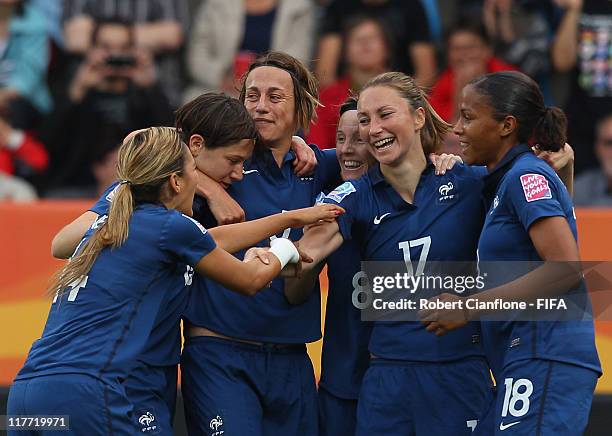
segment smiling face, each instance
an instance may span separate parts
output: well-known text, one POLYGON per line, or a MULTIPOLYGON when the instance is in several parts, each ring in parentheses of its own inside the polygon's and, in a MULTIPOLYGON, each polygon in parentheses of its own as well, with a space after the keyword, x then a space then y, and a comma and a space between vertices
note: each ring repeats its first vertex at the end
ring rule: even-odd
POLYGON ((410 150, 416 147, 422 152, 422 148, 419 133, 424 124, 425 118, 423 108, 413 110, 407 101, 393 88, 386 86, 373 86, 366 89, 360 94, 358 102, 358 110, 359 132, 362 139, 368 142, 373 157, 382 164, 392 166, 399 164, 410 150))
POLYGON ((297 122, 293 84, 290 74, 286 71, 279 68, 268 66, 263 66, 253 69, 247 76, 245 85, 246 89, 244 105, 254 120, 258 131, 266 145, 272 146, 289 141, 296 130, 297 122))
POLYGON ((470 165, 485 165, 491 168, 500 161, 500 141, 504 122, 496 120, 493 116, 493 109, 490 105, 487 97, 478 92, 472 84, 463 88, 459 119, 453 128, 453 132, 459 137, 460 145, 464 161, 470 165))
POLYGON ((367 172, 369 166, 375 161, 371 154, 367 143, 360 138, 359 131, 357 112, 356 110, 349 110, 342 114, 339 121, 336 136, 336 153, 340 166, 343 180, 352 180, 357 179, 367 172))
POLYGON ((242 180, 243 176, 243 164, 252 154, 254 147, 254 141, 251 139, 244 139, 239 141, 210 149, 204 145, 201 151, 196 158, 196 162, 198 169, 219 183, 226 189, 234 182, 242 180))

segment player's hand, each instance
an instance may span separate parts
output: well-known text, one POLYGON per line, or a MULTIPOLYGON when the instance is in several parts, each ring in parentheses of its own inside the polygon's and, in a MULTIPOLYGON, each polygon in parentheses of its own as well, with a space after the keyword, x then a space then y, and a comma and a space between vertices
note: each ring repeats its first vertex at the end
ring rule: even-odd
POLYGON ((566 142, 563 147, 559 151, 555 152, 549 151, 542 151, 536 147, 531 148, 537 156, 546 162, 558 173, 563 169, 569 164, 574 162, 574 152, 571 146, 566 142))
POLYGON ((294 171, 298 176, 303 177, 311 175, 314 171, 318 163, 314 152, 300 136, 293 136, 292 139, 291 149, 295 152, 296 158, 293 163, 294 171))
POLYGON ((437 154, 431 153, 429 156, 430 161, 432 162, 435 168, 435 175, 444 175, 447 170, 451 170, 455 164, 459 163, 463 163, 462 158, 453 154, 445 154, 447 153, 437 154))
POLYGON ((300 278, 302 275, 303 267, 303 263, 312 263, 313 259, 305 252, 301 249, 298 242, 293 242, 297 249, 300 256, 300 260, 296 263, 289 263, 281 270, 280 277, 289 278, 300 278))
POLYGON ((318 204, 318 205, 311 207, 299 209, 287 212, 286 213, 290 214, 294 222, 291 227, 298 228, 322 222, 332 222, 340 215, 344 214, 345 210, 340 206, 333 204, 318 204))
POLYGON ((196 190, 198 194, 206 198, 209 207, 219 225, 231 224, 245 221, 245 212, 241 207, 225 190, 220 184, 205 174, 198 170, 198 178, 196 190))
MULTIPOLYGON (((270 265, 270 260, 269 247, 252 247, 246 251, 245 255, 242 262, 248 262, 257 259, 266 265, 270 265)), ((272 281, 265 286, 267 287, 271 287, 272 281)))
MULTIPOLYGON (((426 330, 439 336, 443 335, 450 331, 463 327, 469 322, 470 318, 469 312, 464 304, 460 304, 451 309, 421 309, 418 314, 422 323, 426 325, 426 330)), ((446 303, 462 303, 462 298, 452 294, 445 293, 428 300, 430 301, 438 301, 446 303)))
POLYGON ((270 263, 269 247, 252 247, 247 250, 243 259, 243 262, 248 262, 254 259, 259 259, 263 263, 267 265, 270 263))

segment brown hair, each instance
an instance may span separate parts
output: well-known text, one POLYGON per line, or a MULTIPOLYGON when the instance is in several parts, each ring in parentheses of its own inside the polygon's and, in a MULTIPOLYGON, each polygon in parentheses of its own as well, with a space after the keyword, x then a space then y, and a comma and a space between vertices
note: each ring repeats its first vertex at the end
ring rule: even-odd
POLYGON ((295 113, 298 123, 297 127, 307 131, 310 126, 311 121, 316 120, 316 108, 322 104, 319 101, 318 84, 314 75, 297 59, 285 53, 272 51, 257 58, 249 67, 243 78, 239 96, 239 100, 244 103, 246 95, 246 79, 251 71, 259 67, 269 66, 281 69, 289 73, 293 84, 295 104, 295 113))
POLYGON ((123 244, 128 236, 129 222, 136 204, 146 202, 159 202, 164 194, 163 189, 171 175, 183 171, 187 149, 183 144, 176 129, 168 127, 152 127, 137 132, 120 146, 117 167, 117 173, 121 182, 115 190, 106 222, 99 227, 64 267, 57 272, 48 289, 49 293, 61 295, 68 286, 79 281, 88 274, 99 254, 105 247, 117 248, 123 244))
POLYGON ((423 127, 420 131, 420 136, 423 149, 426 156, 430 153, 435 152, 441 147, 445 135, 451 130, 452 126, 441 118, 433 108, 427 99, 425 91, 418 85, 412 77, 400 72, 389 72, 383 73, 368 81, 361 90, 362 93, 365 89, 377 86, 384 86, 396 90, 408 103, 413 110, 423 108, 425 115, 425 122, 423 127))
POLYGON ((253 120, 242 103, 237 99, 218 93, 204 93, 180 107, 175 113, 176 119, 175 125, 181 134, 183 141, 188 144, 191 136, 196 134, 202 136, 205 140, 205 147, 209 149, 219 148, 244 139, 252 139, 257 141, 259 135, 253 120))

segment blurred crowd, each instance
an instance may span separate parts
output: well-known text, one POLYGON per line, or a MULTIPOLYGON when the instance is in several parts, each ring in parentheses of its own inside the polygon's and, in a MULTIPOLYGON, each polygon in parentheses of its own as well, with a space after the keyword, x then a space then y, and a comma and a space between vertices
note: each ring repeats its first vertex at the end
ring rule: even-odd
MULTIPOLYGON (((118 144, 128 131, 154 125, 173 125, 173 112, 178 106, 205 91, 214 90, 237 96, 237 82, 257 55, 270 50, 282 50, 306 62, 319 78, 321 105, 317 121, 304 136, 324 149, 334 145, 339 104, 371 78, 384 71, 399 70, 412 75, 430 91, 431 102, 440 115, 452 124, 458 117, 458 96, 465 83, 484 73, 512 69, 524 71, 539 82, 550 105, 562 107, 569 117, 569 140, 576 153, 575 202, 579 205, 612 206, 612 1, 606 0, 58 0, 0 0, 0 199, 25 200, 37 198, 95 197, 114 180, 118 144)), ((451 136, 446 142, 446 152, 458 150, 451 136)))

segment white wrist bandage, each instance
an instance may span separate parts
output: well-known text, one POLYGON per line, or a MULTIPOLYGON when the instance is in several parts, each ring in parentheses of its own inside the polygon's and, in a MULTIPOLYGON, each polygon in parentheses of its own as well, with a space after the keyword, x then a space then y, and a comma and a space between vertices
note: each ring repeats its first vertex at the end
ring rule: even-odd
POLYGON ((297 263, 300 258, 298 251, 294 244, 288 239, 284 238, 277 238, 272 240, 270 244, 271 248, 270 248, 269 252, 274 254, 279 260, 281 264, 281 269, 285 267, 289 263, 297 263))

